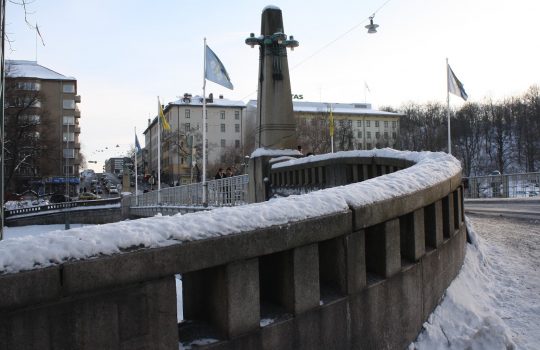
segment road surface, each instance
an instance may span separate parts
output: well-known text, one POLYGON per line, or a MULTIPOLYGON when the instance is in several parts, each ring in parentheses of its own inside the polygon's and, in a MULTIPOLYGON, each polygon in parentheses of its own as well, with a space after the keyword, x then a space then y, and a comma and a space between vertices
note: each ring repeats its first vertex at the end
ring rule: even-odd
POLYGON ((525 198, 521 199, 471 199, 465 200, 464 206, 466 214, 479 214, 509 218, 526 219, 535 219, 540 220, 540 199, 532 198, 525 198))

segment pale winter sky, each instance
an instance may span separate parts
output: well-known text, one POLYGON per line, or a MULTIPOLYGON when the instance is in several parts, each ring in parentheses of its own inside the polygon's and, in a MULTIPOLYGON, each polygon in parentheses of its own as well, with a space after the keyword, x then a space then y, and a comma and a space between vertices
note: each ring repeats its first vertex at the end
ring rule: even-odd
MULTIPOLYGON (((260 35, 260 15, 265 6, 271 4, 282 8, 286 34, 295 36, 301 46, 288 54, 293 94, 303 94, 305 101, 346 102, 370 102, 376 107, 391 105, 397 107, 409 101, 421 103, 433 101, 446 103, 446 56, 458 77, 464 84, 471 101, 481 101, 485 98, 499 99, 522 94, 529 86, 540 83, 540 47, 538 43, 540 2, 533 0, 445 0, 285 1, 244 0, 199 2, 194 1, 94 0, 35 0, 28 5, 30 22, 38 24, 46 46, 37 45, 37 63, 78 80, 78 92, 81 96, 81 143, 88 160, 100 161, 94 169, 101 170, 104 159, 126 152, 133 143, 135 126, 142 144, 148 117, 155 117, 158 94, 164 104, 173 101, 185 93, 201 94, 203 81, 203 37, 224 63, 235 87, 233 92, 209 81, 206 93, 224 94, 226 98, 246 101, 256 97, 258 60, 258 50, 250 48, 243 43, 250 32, 260 35), (374 22, 380 25, 378 34, 368 35, 364 28, 370 15, 377 11, 374 22), (94 153, 106 147, 110 148, 107 152, 94 153), (366 82, 370 91, 364 88, 366 82)), ((7 59, 36 60, 36 34, 25 24, 21 7, 8 3, 6 21, 11 47, 6 50, 7 59)), ((463 101, 453 95, 450 102, 458 107, 463 101)))

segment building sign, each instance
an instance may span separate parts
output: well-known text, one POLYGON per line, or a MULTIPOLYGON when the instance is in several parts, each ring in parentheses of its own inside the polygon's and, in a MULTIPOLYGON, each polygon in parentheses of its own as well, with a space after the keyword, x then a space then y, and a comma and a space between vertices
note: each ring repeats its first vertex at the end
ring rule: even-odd
POLYGON ((79 184, 80 182, 79 178, 73 177, 65 178, 67 177, 51 177, 46 179, 46 183, 60 184, 64 184, 67 182, 71 184, 79 184))
POLYGON ((303 94, 292 94, 292 99, 301 100, 303 100, 304 96, 303 98, 303 94))

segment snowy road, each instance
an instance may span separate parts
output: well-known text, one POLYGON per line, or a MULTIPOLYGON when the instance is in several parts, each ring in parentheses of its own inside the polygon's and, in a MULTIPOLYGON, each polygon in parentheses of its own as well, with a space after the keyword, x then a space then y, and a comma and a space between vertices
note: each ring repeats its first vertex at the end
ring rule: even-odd
POLYGON ((513 349, 540 350, 540 220, 511 218, 488 215, 473 215, 469 213, 467 217, 469 228, 472 232, 473 244, 467 244, 467 252, 464 265, 459 275, 449 288, 440 306, 433 312, 416 342, 410 345, 409 349, 513 349))
POLYGON ((497 308, 496 312, 510 328, 513 340, 519 349, 540 349, 540 220, 524 220, 508 218, 500 218, 476 216, 469 216, 476 233, 485 240, 485 244, 490 248, 485 250, 486 258, 491 265, 491 269, 493 273, 493 283, 490 287, 490 292, 494 294, 497 308))

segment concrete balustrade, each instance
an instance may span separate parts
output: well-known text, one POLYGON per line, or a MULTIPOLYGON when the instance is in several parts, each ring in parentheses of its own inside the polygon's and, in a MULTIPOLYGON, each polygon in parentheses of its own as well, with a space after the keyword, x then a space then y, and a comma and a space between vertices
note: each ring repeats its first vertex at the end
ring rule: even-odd
MULTIPOLYGON (((186 345, 195 339, 213 338, 215 342, 197 347, 203 349, 403 349, 414 339, 458 272, 464 260, 465 231, 460 173, 435 185, 410 194, 349 209, 344 212, 236 234, 153 249, 135 249, 111 256, 64 263, 58 266, 11 274, 0 275, 0 349, 179 349, 179 341, 186 345), (182 274, 184 322, 176 324, 175 274, 182 274)), ((271 173, 271 180, 280 187, 314 186, 324 188, 368 179, 397 171, 414 164, 401 160, 371 157, 363 159, 341 159, 282 169, 271 173)))

